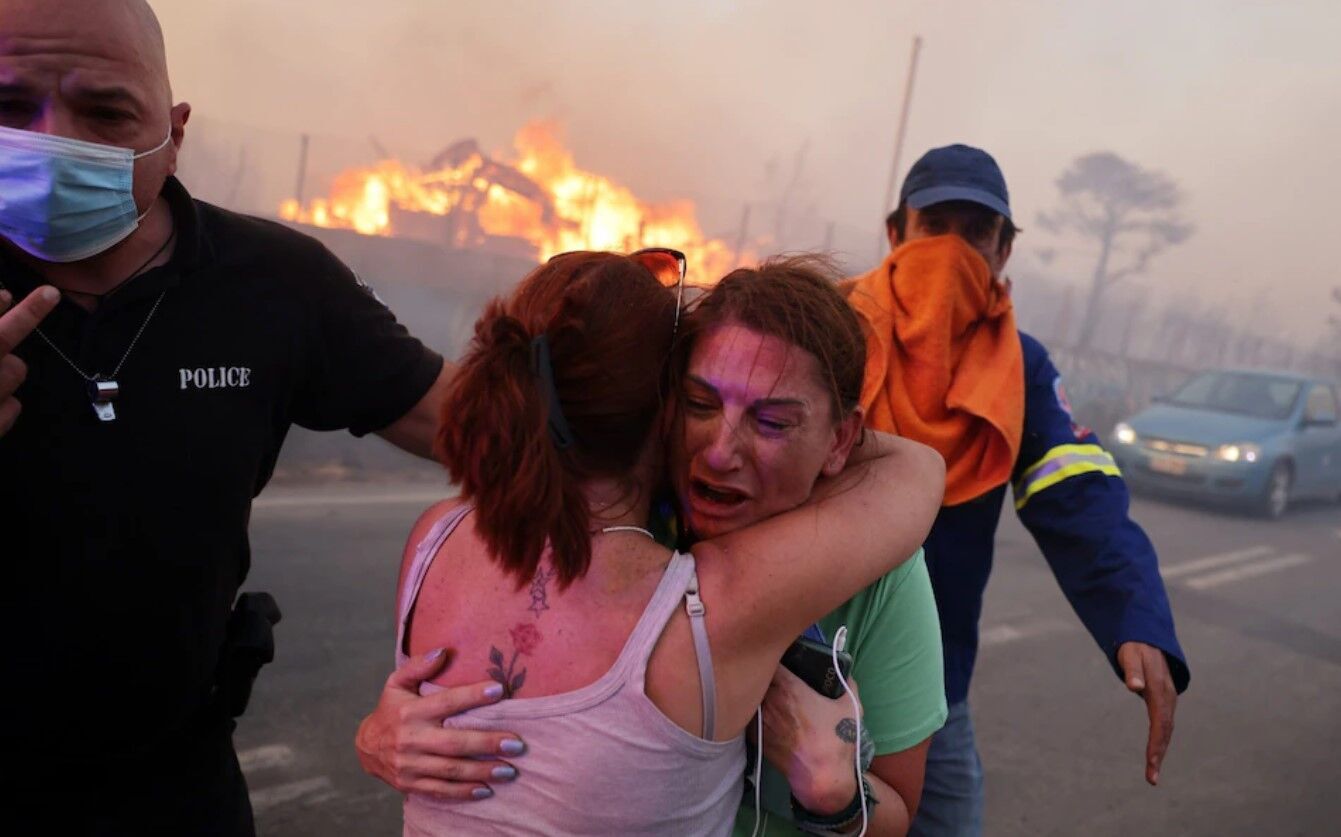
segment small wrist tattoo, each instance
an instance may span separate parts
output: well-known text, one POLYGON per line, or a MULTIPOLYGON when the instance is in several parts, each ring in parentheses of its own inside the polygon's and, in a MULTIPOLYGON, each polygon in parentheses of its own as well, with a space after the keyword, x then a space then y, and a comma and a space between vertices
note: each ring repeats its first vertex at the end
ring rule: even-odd
POLYGON ((847 743, 852 744, 857 741, 857 730, 855 720, 850 718, 841 719, 835 728, 836 735, 842 740, 847 743))

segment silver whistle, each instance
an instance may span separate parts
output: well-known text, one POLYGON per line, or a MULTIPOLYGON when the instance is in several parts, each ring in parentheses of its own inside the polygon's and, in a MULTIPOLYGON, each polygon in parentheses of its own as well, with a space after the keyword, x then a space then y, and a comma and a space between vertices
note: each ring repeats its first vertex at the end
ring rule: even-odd
POLYGON ((119 384, 113 380, 104 380, 95 378, 89 382, 89 394, 95 414, 101 421, 108 422, 113 421, 117 418, 111 401, 119 395, 119 384))

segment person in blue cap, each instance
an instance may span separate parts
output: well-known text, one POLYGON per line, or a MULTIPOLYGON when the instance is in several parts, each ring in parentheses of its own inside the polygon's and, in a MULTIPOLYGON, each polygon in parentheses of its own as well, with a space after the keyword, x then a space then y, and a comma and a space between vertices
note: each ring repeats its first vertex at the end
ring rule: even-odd
POLYGON ((868 335, 868 357, 862 402, 869 426, 892 431, 937 448, 947 460, 946 499, 924 549, 941 621, 949 717, 929 747, 922 799, 910 833, 921 835, 976 835, 982 832, 983 778, 967 698, 979 641, 979 616, 993 557, 994 536, 1009 484, 1018 516, 1036 540, 1065 595, 1127 688, 1143 698, 1149 717, 1144 776, 1156 785, 1172 732, 1177 695, 1188 687, 1189 669, 1177 639, 1153 544, 1129 515, 1129 493, 1116 465, 1094 434, 1074 421, 1059 375, 1041 342, 1017 330, 1004 272, 1015 234, 1005 177, 987 152, 963 144, 931 149, 911 167, 887 226, 892 251, 882 266, 844 285, 868 335))

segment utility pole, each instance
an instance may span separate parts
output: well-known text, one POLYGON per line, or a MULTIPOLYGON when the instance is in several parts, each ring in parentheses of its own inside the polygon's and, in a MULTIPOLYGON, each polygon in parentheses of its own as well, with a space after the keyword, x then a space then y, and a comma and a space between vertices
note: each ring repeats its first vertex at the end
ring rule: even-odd
POLYGON ((884 217, 894 208, 894 201, 900 170, 901 158, 919 57, 922 44, 921 36, 915 36, 910 61, 897 133, 893 159, 885 198, 881 215, 881 227, 877 242, 875 256, 877 264, 882 260, 888 241, 887 234, 883 224, 884 217))
POLYGON ((751 208, 748 202, 744 204, 738 233, 735 246, 733 268, 741 266, 744 250, 747 242, 751 208))
POLYGON ((303 204, 308 161, 308 153, 310 141, 310 136, 305 133, 300 136, 300 149, 294 197, 300 209, 303 204))
POLYGON ((783 246, 785 230, 791 203, 801 185, 810 140, 806 139, 800 147, 796 155, 791 179, 784 187, 779 203, 775 219, 774 240, 775 246, 783 246))

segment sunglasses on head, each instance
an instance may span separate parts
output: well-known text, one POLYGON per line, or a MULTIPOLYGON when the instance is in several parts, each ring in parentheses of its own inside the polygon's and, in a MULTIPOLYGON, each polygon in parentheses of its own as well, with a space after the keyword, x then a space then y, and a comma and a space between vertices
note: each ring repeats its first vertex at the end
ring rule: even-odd
MULTIPOLYGON (((676 303, 673 333, 677 333, 683 299, 684 288, 687 272, 687 259, 684 253, 674 249, 655 247, 642 249, 631 253, 627 256, 648 270, 665 288, 676 288, 676 303)), ((553 260, 569 253, 562 253, 550 258, 553 260)))
POLYGON ((678 332, 678 324, 682 308, 684 287, 687 273, 687 258, 682 252, 668 248, 646 248, 630 253, 629 257, 645 267, 664 287, 676 289, 676 302, 674 328, 672 332, 678 332))

